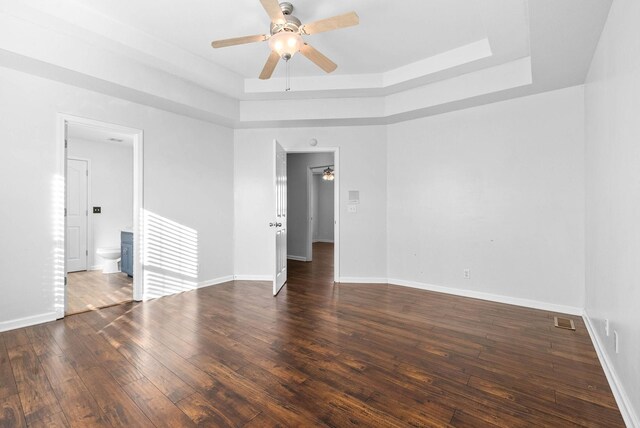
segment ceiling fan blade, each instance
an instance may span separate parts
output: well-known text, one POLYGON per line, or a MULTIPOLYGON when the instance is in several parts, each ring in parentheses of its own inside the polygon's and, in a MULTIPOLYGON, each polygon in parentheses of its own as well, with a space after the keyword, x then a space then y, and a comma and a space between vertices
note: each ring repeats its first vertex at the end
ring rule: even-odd
POLYGON ((237 45, 264 41, 269 38, 265 35, 251 35, 253 36, 248 36, 226 39, 213 41, 211 44, 213 48, 219 48, 237 45))
POLYGON ((301 53, 310 60, 326 72, 330 73, 336 69, 337 65, 317 50, 311 46, 305 43, 300 50, 301 53))
POLYGON ((272 22, 279 23, 281 24, 285 22, 285 18, 280 7, 278 0, 260 0, 263 7, 266 11, 270 18, 272 22))
POLYGON ((354 26, 359 24, 359 16, 354 12, 350 12, 345 14, 332 17, 305 24, 302 26, 301 33, 309 35, 329 31, 335 30, 347 27, 354 26))
POLYGON ((267 80, 271 77, 280 58, 280 56, 274 51, 272 51, 269 56, 265 65, 259 77, 259 79, 263 80, 267 80))

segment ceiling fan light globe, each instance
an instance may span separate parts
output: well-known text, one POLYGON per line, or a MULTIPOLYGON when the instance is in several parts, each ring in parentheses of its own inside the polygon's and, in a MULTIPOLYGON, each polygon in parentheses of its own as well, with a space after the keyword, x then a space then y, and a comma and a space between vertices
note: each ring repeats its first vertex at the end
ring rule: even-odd
POLYGON ((290 59, 295 53, 299 51, 303 44, 302 37, 297 33, 289 31, 282 31, 270 36, 269 43, 270 49, 276 52, 282 58, 286 60, 290 59))

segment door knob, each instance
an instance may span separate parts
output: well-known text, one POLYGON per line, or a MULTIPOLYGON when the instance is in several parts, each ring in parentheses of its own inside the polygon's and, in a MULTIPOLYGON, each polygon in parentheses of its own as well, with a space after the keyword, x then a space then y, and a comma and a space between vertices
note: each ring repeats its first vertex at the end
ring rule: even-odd
POLYGON ((276 227, 281 227, 282 225, 282 223, 276 223, 276 227))

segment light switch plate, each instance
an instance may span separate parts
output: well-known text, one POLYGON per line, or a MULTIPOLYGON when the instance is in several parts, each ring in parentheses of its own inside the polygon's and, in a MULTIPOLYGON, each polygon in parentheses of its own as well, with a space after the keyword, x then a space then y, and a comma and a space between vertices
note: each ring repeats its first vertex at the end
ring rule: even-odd
POLYGON ((348 205, 348 213, 356 213, 357 211, 357 206, 355 205, 350 205, 352 204, 348 205))

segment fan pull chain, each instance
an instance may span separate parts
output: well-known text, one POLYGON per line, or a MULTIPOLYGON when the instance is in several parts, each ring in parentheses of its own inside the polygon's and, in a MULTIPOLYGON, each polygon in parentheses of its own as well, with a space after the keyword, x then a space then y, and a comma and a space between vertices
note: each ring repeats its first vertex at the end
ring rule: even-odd
POLYGON ((286 85, 285 91, 290 91, 290 75, 289 64, 289 60, 286 60, 286 78, 285 87, 286 85))

